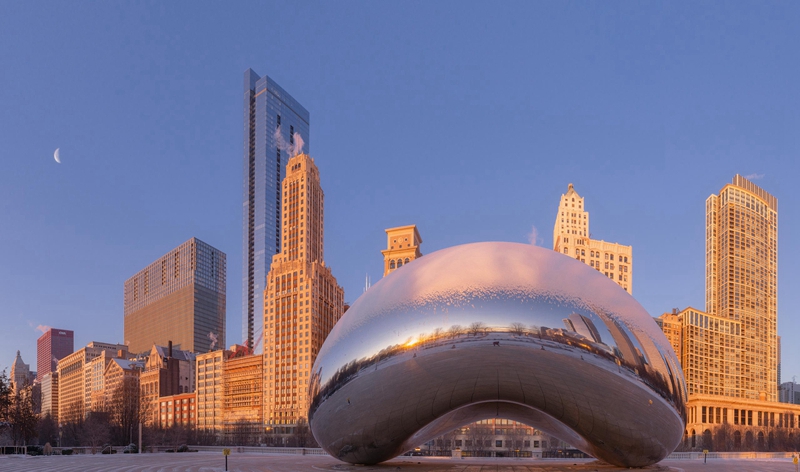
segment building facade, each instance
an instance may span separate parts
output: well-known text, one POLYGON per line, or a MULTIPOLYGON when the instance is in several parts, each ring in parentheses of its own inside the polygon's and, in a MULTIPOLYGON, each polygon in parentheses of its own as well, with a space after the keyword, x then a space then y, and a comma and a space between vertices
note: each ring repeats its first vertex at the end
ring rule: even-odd
POLYGON ((735 336, 741 346, 740 357, 730 357, 729 347, 722 353, 711 357, 712 361, 722 363, 721 368, 730 372, 729 382, 720 394, 758 400, 777 401, 777 364, 778 360, 777 329, 777 268, 778 204, 776 198, 740 175, 736 175, 732 183, 724 186, 718 195, 711 195, 706 202, 706 311, 709 315, 728 322, 739 330, 735 336))
POLYGON ((42 377, 41 382, 41 413, 44 416, 49 414, 54 421, 58 424, 58 375, 55 371, 49 373, 42 377))
POLYGON ((112 344, 96 342, 90 342, 87 346, 64 357, 57 363, 58 387, 58 416, 60 424, 78 422, 91 410, 92 370, 87 368, 94 359, 104 354, 110 357, 117 355, 120 351, 126 352, 128 346, 117 344, 112 344))
POLYGON ((145 364, 144 369, 139 378, 140 395, 145 418, 148 425, 160 425, 159 401, 163 397, 195 392, 195 379, 196 357, 192 352, 175 349, 169 342, 167 346, 153 346, 145 364))
POLYGON ((113 359, 123 359, 127 357, 127 351, 123 350, 118 350, 117 352, 103 351, 96 357, 88 361, 84 368, 85 372, 85 376, 88 380, 88 389, 86 393, 86 402, 89 411, 106 411, 110 406, 106 404, 107 395, 106 382, 106 370, 113 359))
POLYGON ((561 196, 558 212, 554 227, 553 249, 583 262, 595 269, 614 281, 632 295, 632 272, 633 266, 632 247, 604 241, 592 239, 589 229, 589 214, 584 205, 584 199, 574 190, 574 186, 570 182, 567 193, 561 196))
POLYGON ((223 426, 224 386, 223 370, 226 357, 231 351, 218 350, 207 353, 199 354, 196 359, 196 397, 197 419, 196 425, 199 430, 221 433, 223 426))
POLYGON ((19 349, 16 354, 15 360, 11 367, 10 378, 12 392, 16 392, 28 385, 32 384, 34 375, 30 370, 29 364, 25 364, 21 357, 19 349))
POLYGON ((223 426, 224 434, 231 443, 241 445, 259 444, 263 429, 263 402, 264 398, 263 385, 263 355, 251 355, 241 354, 237 356, 234 350, 224 364, 223 371, 223 426))
POLYGON ((558 445, 547 443, 553 439, 528 425, 507 419, 495 418, 490 418, 466 425, 420 446, 418 451, 427 455, 444 456, 451 456, 456 449, 462 457, 521 457, 542 458, 545 451, 558 445))
POLYGON ((207 352, 225 344, 226 292, 226 254, 195 238, 192 238, 160 258, 126 281, 124 285, 124 338, 130 352, 138 354, 148 352, 154 344, 165 345, 172 340, 176 348, 192 352, 207 352))
POLYGON ((37 340, 37 378, 41 381, 45 375, 51 372, 55 372, 57 363, 61 359, 74 351, 74 332, 70 330, 50 328, 43 333, 37 340))
POLYGON ((159 398, 158 408, 159 414, 158 426, 161 428, 170 428, 176 425, 195 427, 196 421, 196 393, 183 393, 159 398))
POLYGON ((402 266, 422 256, 419 246, 423 242, 416 225, 410 225, 386 229, 387 239, 387 249, 382 252, 384 259, 384 276, 385 276, 402 266))
POLYGON ((787 403, 800 405, 800 386, 793 381, 791 382, 786 382, 781 384, 779 388, 779 401, 783 403, 787 403))
POLYGON ((688 395, 716 395, 745 398, 740 387, 740 376, 742 360, 744 356, 741 323, 724 318, 714 316, 696 309, 689 307, 677 313, 667 313, 658 318, 657 322, 662 328, 681 362, 688 395))
POLYGON ((795 405, 777 402, 724 396, 699 394, 689 396, 687 403, 687 421, 684 445, 690 448, 716 450, 750 450, 769 451, 781 446, 777 443, 786 443, 787 437, 791 443, 793 438, 800 434, 800 405, 795 405))
POLYGON ((323 341, 341 316, 344 308, 343 291, 325 263, 323 248, 324 195, 321 188, 319 172, 313 160, 304 153, 291 158, 287 164, 286 175, 282 185, 283 198, 281 235, 282 251, 273 256, 264 297, 264 417, 265 429, 278 435, 292 434, 299 422, 306 422, 310 401, 308 391, 310 372, 323 341))
POLYGON ((283 247, 280 231, 282 202, 281 187, 283 166, 294 154, 289 148, 308 153, 310 148, 309 123, 310 118, 307 110, 268 76, 260 77, 251 68, 244 73, 243 200, 243 268, 242 279, 243 325, 242 339, 255 354, 263 353, 264 322, 261 311, 264 305, 265 282, 272 256, 281 252, 283 247), (294 141, 296 132, 302 141, 294 141))
POLYGON ((691 307, 666 313, 656 319, 679 358, 684 374, 688 393, 685 443, 686 447, 716 450, 770 450, 784 438, 798 434, 800 406, 778 403, 778 379, 779 345, 777 333, 777 198, 737 174, 732 183, 724 186, 718 195, 711 195, 706 201, 706 311, 701 311, 691 307))

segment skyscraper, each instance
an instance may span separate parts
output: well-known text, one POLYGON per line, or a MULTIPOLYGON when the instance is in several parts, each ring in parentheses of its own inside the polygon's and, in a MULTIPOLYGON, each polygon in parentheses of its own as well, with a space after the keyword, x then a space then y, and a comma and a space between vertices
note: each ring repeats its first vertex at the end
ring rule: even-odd
POLYGON ((742 357, 725 366, 735 373, 733 383, 725 390, 734 390, 739 397, 777 401, 777 365, 778 361, 777 322, 777 238, 778 232, 777 199, 740 175, 736 175, 732 183, 724 186, 718 195, 711 195, 706 201, 706 310, 708 314, 726 320, 740 327, 742 357))
POLYGON ((599 271, 625 289, 628 293, 632 294, 632 247, 600 240, 592 239, 589 230, 589 213, 585 210, 584 199, 574 189, 573 184, 569 183, 567 194, 562 195, 554 228, 553 246, 555 251, 574 257, 599 271))
POLYGON ((282 248, 280 233, 282 198, 281 193, 282 167, 294 153, 288 149, 299 147, 298 152, 309 152, 309 112, 268 76, 260 77, 251 69, 247 69, 244 76, 244 116, 243 167, 244 171, 243 188, 243 270, 242 279, 243 325, 242 339, 257 355, 263 352, 264 323, 262 313, 265 282, 272 256, 280 252, 282 248), (295 142, 295 132, 302 138, 302 142, 295 142))
POLYGON ((343 290, 324 262, 323 245, 324 196, 320 184, 319 172, 313 160, 306 153, 291 157, 287 165, 287 174, 282 185, 283 199, 281 236, 282 248, 280 253, 273 256, 264 297, 263 317, 265 325, 264 336, 264 422, 268 430, 278 434, 291 434, 299 423, 305 421, 310 402, 308 389, 310 372, 323 341, 344 312, 343 290))
POLYGON ((16 354, 15 360, 11 368, 10 377, 11 387, 13 392, 17 392, 22 388, 33 382, 32 374, 30 370, 29 365, 24 363, 19 350, 18 350, 16 354))
POLYGON ((69 330, 50 328, 41 335, 37 341, 37 379, 42 380, 47 373, 55 372, 57 363, 61 359, 74 351, 74 332, 69 330))
MULTIPOLYGON (((778 387, 779 340, 777 331, 777 199, 740 175, 736 175, 732 183, 724 186, 718 195, 711 195, 706 201, 706 312, 689 307, 681 311, 676 309, 659 317, 658 322, 679 357, 685 375, 688 397, 685 445, 700 448, 713 448, 726 433, 719 427, 726 424, 732 426, 734 447, 748 447, 746 437, 753 434, 752 428, 789 428, 790 432, 800 427, 800 407, 778 403, 778 387)), ((758 447, 770 447, 771 439, 758 447)))
POLYGON ((192 238, 166 254, 126 281, 124 285, 124 339, 131 353, 143 353, 149 351, 154 344, 165 345, 171 342, 182 350, 194 352, 205 352, 225 345, 226 285, 226 254, 197 239, 192 238))

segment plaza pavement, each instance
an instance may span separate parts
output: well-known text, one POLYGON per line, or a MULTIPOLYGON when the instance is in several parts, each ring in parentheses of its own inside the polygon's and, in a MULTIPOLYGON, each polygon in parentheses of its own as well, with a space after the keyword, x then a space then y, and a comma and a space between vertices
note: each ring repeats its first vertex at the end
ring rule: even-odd
MULTIPOLYGON (((229 457, 228 470, 240 472, 388 472, 393 471, 408 472, 610 472, 629 470, 596 462, 592 459, 555 459, 551 460, 470 458, 464 459, 413 457, 401 457, 376 466, 359 466, 343 463, 326 456, 270 455, 251 453, 235 453, 229 457)), ((53 456, 0 456, 0 471, 35 472, 224 472, 224 458, 219 452, 175 453, 134 454, 53 456)), ((668 460, 640 470, 651 472, 794 472, 795 468, 790 459, 714 459, 705 464, 699 460, 685 461, 668 460)))

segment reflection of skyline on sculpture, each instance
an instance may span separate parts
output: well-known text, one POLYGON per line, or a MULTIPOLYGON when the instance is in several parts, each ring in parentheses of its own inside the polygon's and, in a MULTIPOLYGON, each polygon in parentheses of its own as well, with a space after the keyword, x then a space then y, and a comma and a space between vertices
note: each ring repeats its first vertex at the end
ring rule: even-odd
POLYGON ((311 386, 313 399, 308 419, 319 442, 330 453, 348 462, 377 463, 446 431, 486 415, 507 417, 549 432, 595 456, 619 465, 644 465, 655 462, 673 450, 683 431, 685 388, 680 368, 666 339, 641 306, 620 287, 587 266, 555 252, 514 243, 478 243, 441 250, 401 268, 372 287, 347 312, 328 337, 314 366, 311 386), (658 412, 657 427, 642 426, 646 414, 658 412), (623 429, 635 431, 646 439, 625 439, 617 433, 623 429), (573 389, 577 387, 616 397, 600 399, 573 389), (633 452, 625 450, 626 441, 634 441, 633 452), (627 394, 630 405, 616 405, 627 394), (369 417, 359 417, 361 408, 371 412, 369 417), (561 374, 543 374, 556 366, 561 374), (594 389, 585 382, 603 382, 594 389), (359 408, 341 416, 350 405, 359 408), (403 395, 386 404, 399 390, 403 395), (638 404, 647 396, 647 409, 638 404), (488 405, 497 405, 497 411, 487 411, 488 405))

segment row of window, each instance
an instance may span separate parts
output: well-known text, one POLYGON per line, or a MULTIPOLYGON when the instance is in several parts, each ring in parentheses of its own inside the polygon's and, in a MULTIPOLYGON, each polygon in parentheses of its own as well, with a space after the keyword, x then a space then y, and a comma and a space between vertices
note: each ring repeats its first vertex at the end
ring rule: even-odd
POLYGON ((407 264, 410 262, 410 258, 406 258, 403 260, 404 259, 391 260, 389 266, 390 269, 393 269, 401 267, 404 263, 407 264))

